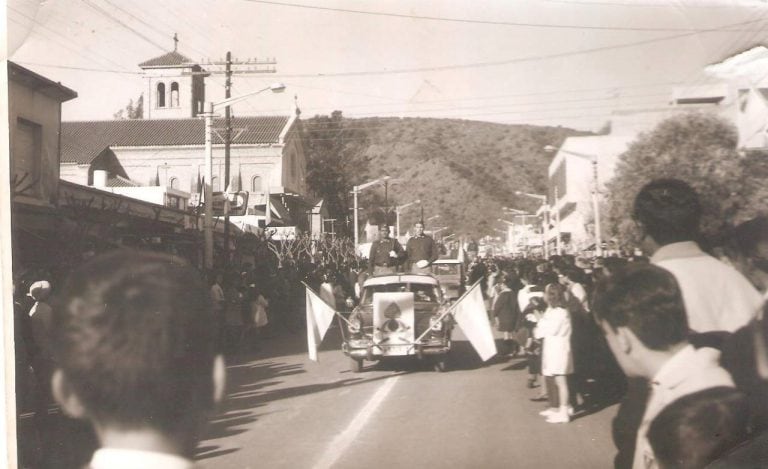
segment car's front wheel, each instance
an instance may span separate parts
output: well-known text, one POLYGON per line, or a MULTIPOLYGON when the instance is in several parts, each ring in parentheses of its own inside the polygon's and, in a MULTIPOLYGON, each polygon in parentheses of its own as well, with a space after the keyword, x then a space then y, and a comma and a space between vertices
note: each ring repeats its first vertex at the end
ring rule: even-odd
POLYGON ((358 373, 362 371, 363 369, 363 359, 358 358, 350 357, 349 361, 350 369, 353 373, 358 373))
POLYGON ((435 358, 433 362, 433 369, 437 372, 445 372, 447 369, 447 356, 443 355, 436 357, 435 358))

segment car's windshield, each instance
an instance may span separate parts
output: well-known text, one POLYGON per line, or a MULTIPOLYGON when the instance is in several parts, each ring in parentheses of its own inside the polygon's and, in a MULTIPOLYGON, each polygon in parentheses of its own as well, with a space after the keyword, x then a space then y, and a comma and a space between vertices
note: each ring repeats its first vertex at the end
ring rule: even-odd
POLYGON ((362 304, 371 304, 373 300, 373 293, 392 292, 410 292, 414 293, 414 302, 425 302, 438 303, 440 300, 440 292, 437 285, 418 283, 389 283, 391 284, 372 285, 366 286, 363 290, 361 301, 362 304))
POLYGON ((434 275, 456 275, 460 274, 460 264, 432 264, 432 270, 434 275))

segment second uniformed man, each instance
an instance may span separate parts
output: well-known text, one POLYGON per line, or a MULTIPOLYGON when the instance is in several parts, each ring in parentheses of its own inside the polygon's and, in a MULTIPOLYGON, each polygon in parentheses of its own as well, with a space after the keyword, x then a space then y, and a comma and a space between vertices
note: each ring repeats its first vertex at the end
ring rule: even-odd
POLYGON ((430 273, 430 266, 439 256, 438 246, 430 236, 424 234, 424 223, 421 221, 417 221, 414 226, 415 235, 409 239, 406 245, 406 250, 408 266, 409 270, 413 273, 417 273, 426 274, 430 273))

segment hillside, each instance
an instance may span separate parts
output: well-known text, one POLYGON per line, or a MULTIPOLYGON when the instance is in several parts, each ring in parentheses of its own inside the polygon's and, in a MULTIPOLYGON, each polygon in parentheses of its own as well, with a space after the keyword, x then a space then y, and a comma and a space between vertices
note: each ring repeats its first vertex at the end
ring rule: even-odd
MULTIPOLYGON (((333 179, 331 186, 350 186, 388 175, 402 180, 388 188, 389 207, 421 199, 426 218, 439 213, 443 217, 430 223, 434 226, 450 226, 450 232, 473 235, 494 234, 493 228, 504 228, 498 221, 502 205, 535 210, 537 203, 529 198, 514 196, 515 191, 545 194, 547 167, 553 155, 543 151, 545 145, 559 145, 566 137, 585 134, 566 128, 498 124, 451 119, 387 118, 347 119, 336 113, 330 117, 320 116, 304 121, 310 160, 309 182, 318 196, 324 196, 329 200, 327 177, 333 179)), ((361 206, 365 211, 362 216, 377 217, 372 207, 383 206, 384 190, 371 188, 366 191, 361 206)), ((418 218, 418 207, 410 207, 403 212, 400 225, 407 227, 418 218)), ((336 205, 340 211, 352 201, 339 200, 336 205)))

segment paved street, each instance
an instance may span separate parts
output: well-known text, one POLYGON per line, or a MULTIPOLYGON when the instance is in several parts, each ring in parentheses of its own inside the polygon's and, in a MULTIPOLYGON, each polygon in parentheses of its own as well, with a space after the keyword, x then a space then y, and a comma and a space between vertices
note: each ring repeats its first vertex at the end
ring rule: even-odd
POLYGON ((198 462, 209 468, 330 468, 391 467, 492 468, 500 467, 595 468, 611 467, 613 451, 610 435, 610 421, 615 412, 613 406, 592 414, 580 416, 568 425, 547 424, 537 414, 543 404, 528 401, 539 391, 526 389, 526 372, 520 359, 498 359, 485 366, 459 334, 454 344, 451 371, 439 373, 415 362, 370 363, 362 374, 349 372, 346 358, 339 350, 338 329, 331 329, 321 351, 319 364, 306 359, 305 337, 297 335, 264 340, 258 353, 242 356, 229 367, 229 397, 222 414, 215 418, 199 449, 198 462))

